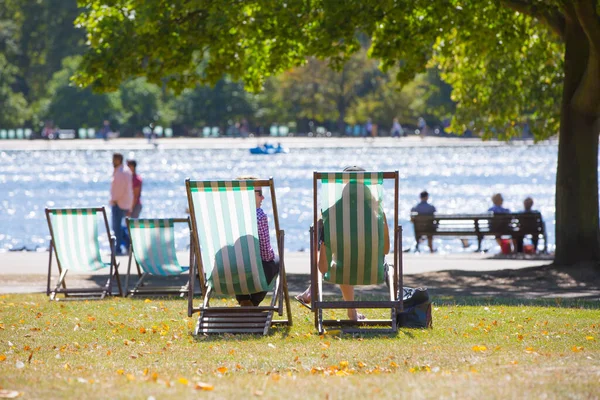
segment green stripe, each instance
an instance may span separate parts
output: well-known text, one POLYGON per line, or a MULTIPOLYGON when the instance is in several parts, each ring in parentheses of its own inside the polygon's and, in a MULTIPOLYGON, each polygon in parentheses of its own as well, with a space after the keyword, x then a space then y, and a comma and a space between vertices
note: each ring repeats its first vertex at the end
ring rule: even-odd
POLYGON ((209 284, 218 293, 230 294, 248 292, 243 289, 242 280, 247 286, 249 292, 253 293, 264 290, 267 286, 264 277, 258 244, 258 231, 256 221, 256 210, 254 200, 254 181, 189 181, 189 195, 193 205, 203 261, 209 284), (225 243, 219 243, 217 225, 218 217, 215 206, 217 200, 222 208, 223 231, 226 237, 225 243), (250 204, 248 212, 253 214, 250 219, 255 222, 248 226, 245 222, 243 204, 245 198, 250 204), (251 267, 254 262, 259 273, 259 287, 255 286, 251 267), (225 268, 229 268, 232 277, 233 293, 227 287, 225 268), (254 259, 250 256, 249 245, 246 239, 250 234, 256 254, 254 259), (206 195, 207 209, 206 215, 201 211, 199 199, 206 195), (238 240, 241 253, 241 260, 236 256, 235 245, 238 240), (223 263, 223 251, 229 256, 230 266, 223 263), (237 219, 238 231, 233 231, 232 217, 237 219), (231 205, 227 198, 227 192, 233 192, 233 201, 231 205), (214 273, 217 273, 220 283, 219 287, 215 287, 214 273), (238 273, 238 266, 245 272, 245 278, 238 273), (213 239, 214 246, 208 247, 209 237, 213 239), (217 271, 212 271, 214 263, 217 265, 217 271))
POLYGON ((383 238, 383 210, 381 201, 382 193, 383 173, 370 174, 360 173, 334 173, 323 175, 321 187, 325 242, 327 250, 327 261, 330 266, 328 271, 325 275, 325 279, 334 283, 355 285, 381 283, 383 279, 383 238), (364 191, 364 200, 359 204, 358 191, 364 191), (332 186, 335 190, 335 198, 330 197, 329 192, 332 186), (376 273, 376 283, 371 278, 371 272, 376 273), (364 212, 363 217, 359 220, 359 208, 364 212), (364 235, 360 233, 359 226, 364 226, 364 235), (364 249, 364 255, 359 254, 359 246, 364 249), (373 248, 372 240, 377 240, 377 246, 373 248), (348 235, 344 230, 344 225, 350 230, 348 235), (344 202, 349 200, 349 204, 345 206, 344 202), (344 219, 344 213, 349 216, 344 219), (375 224, 375 231, 371 225, 375 224))

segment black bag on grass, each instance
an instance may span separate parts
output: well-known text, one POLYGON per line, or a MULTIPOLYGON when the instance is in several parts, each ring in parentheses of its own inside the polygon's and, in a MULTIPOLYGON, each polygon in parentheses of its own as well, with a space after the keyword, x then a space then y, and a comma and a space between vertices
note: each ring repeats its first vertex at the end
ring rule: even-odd
POLYGON ((413 288, 403 287, 403 301, 404 311, 397 314, 397 323, 398 327, 411 328, 432 328, 431 302, 427 288, 413 288))

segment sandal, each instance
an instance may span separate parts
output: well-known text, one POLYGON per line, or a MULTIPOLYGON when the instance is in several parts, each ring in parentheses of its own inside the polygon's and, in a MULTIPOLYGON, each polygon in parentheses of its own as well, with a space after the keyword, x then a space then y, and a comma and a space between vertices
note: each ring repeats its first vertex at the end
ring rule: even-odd
POLYGON ((312 309, 310 304, 306 302, 304 298, 303 299, 302 294, 299 294, 299 295, 292 297, 303 306, 309 309, 310 310, 312 309))

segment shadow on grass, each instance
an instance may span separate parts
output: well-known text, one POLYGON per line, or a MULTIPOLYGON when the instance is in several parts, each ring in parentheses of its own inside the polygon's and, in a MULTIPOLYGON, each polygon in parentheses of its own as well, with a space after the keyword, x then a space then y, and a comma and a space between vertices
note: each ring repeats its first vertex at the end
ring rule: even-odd
MULTIPOLYGON (((600 300, 600 269, 594 265, 586 265, 567 268, 550 265, 544 265, 536 267, 487 271, 444 270, 404 276, 404 286, 413 287, 428 287, 435 302, 470 304, 501 304, 511 305, 522 304, 533 304, 545 306, 553 306, 578 303, 567 302, 566 299, 581 300, 600 300)), ((305 290, 311 280, 308 275, 288 274, 287 278, 290 295, 292 296, 305 290)), ((67 281, 70 287, 100 285, 106 281, 106 276, 100 275, 72 276, 67 281)), ((385 299, 386 291, 384 286, 357 287, 357 299, 369 295, 375 295, 385 299)), ((151 283, 165 285, 183 285, 188 276, 176 277, 151 277, 151 283)), ((339 288, 334 285, 324 284, 324 296, 340 296, 339 288)), ((31 276, 22 282, 8 282, 13 285, 31 286, 31 276)), ((145 299, 146 295, 133 296, 133 299, 145 299)), ((45 291, 45 282, 36 280, 35 284, 44 284, 45 291)), ((116 292, 116 284, 113 284, 113 292, 116 292)), ((199 301, 201 295, 197 292, 197 297, 199 301)), ((168 298, 179 298, 174 295, 168 298)), ((17 279, 11 276, 11 280, 17 279)))

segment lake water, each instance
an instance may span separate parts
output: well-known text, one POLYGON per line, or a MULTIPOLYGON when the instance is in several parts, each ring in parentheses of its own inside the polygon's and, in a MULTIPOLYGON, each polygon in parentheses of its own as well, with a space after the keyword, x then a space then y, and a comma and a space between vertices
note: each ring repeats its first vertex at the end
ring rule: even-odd
MULTIPOLYGON (((442 213, 462 213, 485 212, 491 205, 490 195, 499 191, 505 198, 504 206, 515 211, 522 210, 522 200, 529 195, 535 200, 534 208, 541 212, 545 220, 549 238, 550 250, 554 249, 555 179, 557 147, 556 143, 535 145, 511 144, 496 146, 388 148, 367 147, 315 149, 292 149, 290 154, 267 156, 250 155, 247 149, 221 150, 167 150, 160 149, 125 152, 125 158, 135 158, 138 162, 138 172, 143 178, 142 217, 184 217, 187 204, 184 181, 188 177, 195 179, 229 179, 241 175, 274 176, 281 227, 286 233, 286 250, 291 251, 307 250, 309 243, 308 228, 312 221, 312 170, 333 171, 348 165, 360 165, 369 170, 398 170, 401 176, 399 200, 400 222, 404 230, 403 247, 414 245, 413 228, 409 220, 410 210, 418 201, 418 195, 424 189, 429 190, 431 203, 442 213)), ((49 234, 44 212, 44 207, 81 207, 107 205, 112 171, 112 151, 98 150, 41 150, 37 151, 0 151, 0 251, 24 249, 41 251, 48 248, 49 234)), ((458 239, 440 238, 434 241, 440 252, 466 252, 458 239)), ((387 216, 392 217, 393 192, 391 184, 386 190, 387 196, 384 204, 387 216)), ((188 243, 186 232, 180 229, 177 233, 177 246, 184 249, 188 243)), ((494 248, 495 241, 486 239, 484 247, 494 248)), ((270 213, 270 200, 266 198, 263 208, 270 213)))

